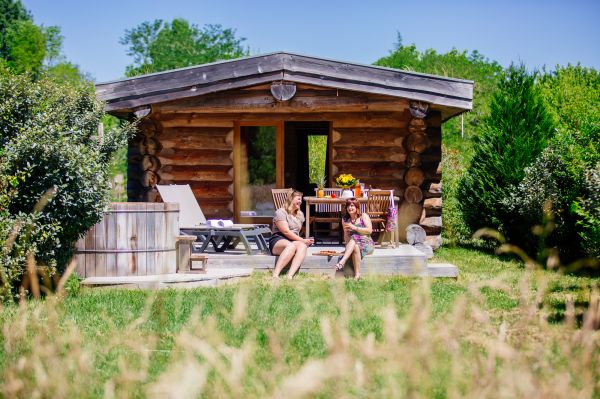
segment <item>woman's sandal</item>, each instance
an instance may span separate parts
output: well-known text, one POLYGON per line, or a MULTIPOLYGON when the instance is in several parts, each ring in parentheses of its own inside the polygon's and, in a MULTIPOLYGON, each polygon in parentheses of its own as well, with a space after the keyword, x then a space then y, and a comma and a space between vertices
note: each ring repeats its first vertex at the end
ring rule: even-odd
POLYGON ((337 271, 343 270, 343 269, 345 265, 343 263, 339 262, 335 265, 336 272, 337 271))

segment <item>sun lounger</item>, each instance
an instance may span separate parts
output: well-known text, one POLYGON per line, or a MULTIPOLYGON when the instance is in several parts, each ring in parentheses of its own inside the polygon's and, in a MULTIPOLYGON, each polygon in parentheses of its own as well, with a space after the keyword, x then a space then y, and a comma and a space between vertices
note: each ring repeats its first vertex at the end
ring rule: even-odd
POLYGON ((189 185, 156 185, 158 190, 164 202, 178 202, 180 207, 179 224, 180 233, 188 235, 195 235, 199 243, 193 247, 198 252, 205 252, 211 244, 216 252, 222 252, 234 248, 241 242, 244 246, 247 254, 252 255, 251 240, 255 243, 259 251, 268 252, 268 246, 264 234, 270 233, 269 225, 262 224, 235 224, 228 226, 220 226, 216 223, 209 225, 189 185))

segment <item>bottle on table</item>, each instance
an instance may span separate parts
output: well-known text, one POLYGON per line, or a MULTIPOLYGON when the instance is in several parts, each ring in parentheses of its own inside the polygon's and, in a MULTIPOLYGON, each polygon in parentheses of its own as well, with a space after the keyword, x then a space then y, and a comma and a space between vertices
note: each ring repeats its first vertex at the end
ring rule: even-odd
POLYGON ((362 196, 361 187, 359 180, 357 180, 356 183, 354 190, 354 194, 356 198, 358 198, 362 196))

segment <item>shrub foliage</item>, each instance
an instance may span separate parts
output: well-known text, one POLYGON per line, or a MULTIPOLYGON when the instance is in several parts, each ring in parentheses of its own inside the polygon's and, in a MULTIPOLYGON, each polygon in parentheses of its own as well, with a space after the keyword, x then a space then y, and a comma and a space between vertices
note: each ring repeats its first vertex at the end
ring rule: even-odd
POLYGON ((33 82, 26 75, 16 76, 1 70, 0 77, 0 97, 4 99, 0 107, 0 143, 2 150, 0 161, 0 179, 15 182, 1 187, 7 210, 2 214, 2 241, 10 240, 2 254, 2 268, 11 276, 4 281, 4 297, 8 294, 5 289, 18 287, 23 270, 26 253, 34 253, 37 263, 48 266, 51 272, 62 271, 71 257, 74 242, 100 219, 109 199, 109 187, 107 179, 108 165, 111 155, 124 140, 131 125, 98 136, 98 127, 103 115, 102 104, 96 100, 93 90, 88 85, 68 86, 45 80, 33 82), (15 238, 12 244, 11 232, 15 238))
POLYGON ((584 195, 578 198, 570 207, 580 218, 577 222, 578 231, 577 232, 581 239, 581 248, 586 255, 592 258, 600 259, 600 189, 600 161, 594 169, 586 171, 584 185, 584 195))
MULTIPOLYGON (((547 148, 526 171, 524 179, 510 198, 504 202, 509 210, 510 222, 514 227, 513 240, 532 252, 537 244, 542 248, 556 248, 563 262, 569 262, 585 257, 597 258, 600 241, 598 226, 600 203, 598 196, 597 171, 600 160, 600 75, 593 69, 570 65, 542 75, 538 83, 547 109, 551 114, 559 131, 547 148), (533 226, 544 224, 545 211, 550 212, 551 229, 536 243, 529 232, 533 226)), ((538 251, 538 256, 544 256, 544 251, 538 251)))
POLYGON ((584 256, 580 250, 579 240, 572 239, 577 233, 576 224, 578 217, 571 209, 571 205, 575 199, 582 195, 582 183, 583 167, 577 159, 572 157, 568 142, 558 140, 547 147, 532 164, 526 168, 524 178, 517 188, 502 204, 508 212, 503 224, 511 226, 511 234, 512 242, 517 244, 528 252, 533 254, 537 253, 539 262, 543 263, 546 256, 545 248, 557 248, 563 261, 572 261, 584 256), (544 226, 547 231, 537 237, 532 234, 532 228, 537 225, 544 226))

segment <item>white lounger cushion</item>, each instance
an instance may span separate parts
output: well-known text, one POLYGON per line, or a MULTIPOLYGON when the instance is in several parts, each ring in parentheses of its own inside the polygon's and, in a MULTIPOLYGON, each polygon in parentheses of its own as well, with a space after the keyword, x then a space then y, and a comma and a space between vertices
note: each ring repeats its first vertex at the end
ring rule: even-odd
POLYGON ((170 202, 179 203, 180 210, 179 219, 179 225, 180 229, 191 228, 201 225, 206 224, 206 219, 189 185, 185 184, 186 185, 158 185, 156 186, 164 202, 170 202))

